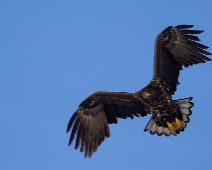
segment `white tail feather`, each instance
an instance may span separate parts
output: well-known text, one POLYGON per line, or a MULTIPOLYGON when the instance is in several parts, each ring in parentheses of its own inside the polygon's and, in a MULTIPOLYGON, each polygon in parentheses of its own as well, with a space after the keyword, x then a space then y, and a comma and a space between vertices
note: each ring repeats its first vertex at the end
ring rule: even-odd
POLYGON ((190 115, 191 114, 190 109, 180 109, 181 113, 184 115, 190 115))

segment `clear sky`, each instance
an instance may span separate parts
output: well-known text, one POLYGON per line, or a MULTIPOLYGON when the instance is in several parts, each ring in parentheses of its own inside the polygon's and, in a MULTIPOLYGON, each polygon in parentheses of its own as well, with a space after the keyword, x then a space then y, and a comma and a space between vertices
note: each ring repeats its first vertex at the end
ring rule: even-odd
POLYGON ((160 1, 124 0, 120 1, 104 0, 79 1, 69 0, 58 1, 54 0, 31 1, 25 0, 1 0, 0 5, 0 170, 12 170, 16 169, 25 170, 81 170, 86 169, 91 170, 135 169, 156 170, 165 169, 179 170, 190 169, 196 170, 203 169, 212 169, 212 103, 211 99, 212 91, 212 62, 201 64, 185 69, 181 72, 179 80, 181 84, 173 97, 175 99, 190 97, 194 97, 193 101, 195 105, 192 109, 191 121, 184 132, 176 137, 153 136, 143 130, 150 117, 123 120, 119 120, 118 125, 110 125, 111 137, 105 140, 91 159, 84 159, 84 154, 74 149, 73 145, 68 147, 69 134, 65 133, 68 121, 79 105, 87 96, 98 90, 135 92, 148 84, 153 74, 153 63, 154 39, 166 26, 182 24, 194 24, 196 29, 206 30, 200 37, 202 43, 211 47, 208 51, 212 52, 212 12, 211 8, 212 4, 211 0, 193 1, 172 1, 168 0, 160 1))

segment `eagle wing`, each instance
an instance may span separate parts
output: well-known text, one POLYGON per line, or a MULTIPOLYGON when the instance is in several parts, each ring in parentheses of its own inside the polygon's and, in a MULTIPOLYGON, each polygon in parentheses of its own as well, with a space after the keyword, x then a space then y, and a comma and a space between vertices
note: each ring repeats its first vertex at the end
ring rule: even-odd
POLYGON ((204 45, 199 43, 200 39, 195 35, 202 33, 202 30, 188 30, 194 26, 192 25, 179 25, 175 27, 169 26, 157 36, 155 42, 154 66, 154 75, 153 80, 158 80, 163 86, 165 90, 169 95, 173 95, 176 90, 176 86, 180 83, 178 81, 179 71, 182 70, 182 66, 187 67, 191 66, 194 64, 205 63, 203 62, 212 60, 205 55, 211 55, 211 53, 207 52, 208 47, 204 45))
POLYGON ((67 131, 68 133, 72 128, 69 144, 70 146, 77 134, 76 140, 75 149, 77 149, 81 146, 80 152, 85 151, 85 157, 91 157, 93 153, 98 149, 98 147, 105 138, 110 136, 110 132, 109 129, 108 124, 117 123, 117 118, 123 118, 125 119, 129 117, 132 118, 135 116, 138 117, 147 115, 148 111, 145 107, 141 100, 136 97, 133 93, 117 92, 96 92, 83 101, 80 105, 78 109, 71 118, 68 124, 67 131))

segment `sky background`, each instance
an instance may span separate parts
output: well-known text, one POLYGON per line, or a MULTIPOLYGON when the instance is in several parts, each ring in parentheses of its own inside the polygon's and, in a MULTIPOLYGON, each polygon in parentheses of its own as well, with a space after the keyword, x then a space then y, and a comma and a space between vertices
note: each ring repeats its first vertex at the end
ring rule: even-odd
POLYGON ((88 169, 97 170, 120 169, 124 170, 133 169, 157 170, 170 168, 174 170, 194 169, 212 169, 212 103, 211 98, 212 88, 212 62, 197 65, 182 71, 179 80, 181 84, 173 97, 175 99, 194 97, 193 101, 195 105, 192 109, 191 121, 184 132, 176 137, 153 136, 143 130, 150 117, 123 120, 119 120, 117 125, 110 125, 111 137, 103 142, 96 153, 89 159, 84 159, 84 154, 74 149, 74 145, 67 147, 70 134, 66 134, 66 128, 69 120, 80 104, 87 96, 98 90, 135 92, 147 85, 151 80, 153 73, 153 63, 154 39, 166 26, 182 24, 194 24, 196 29, 206 30, 200 37, 202 43, 211 47, 208 51, 212 52, 212 24, 211 20, 212 14, 211 8, 212 4, 211 0, 193 1, 171 1, 167 0, 161 1, 124 0, 120 1, 104 0, 79 1, 67 0, 58 1, 54 0, 39 1, 18 0, 1 0, 0 5, 0 169, 5 170, 67 170, 79 170, 88 169))

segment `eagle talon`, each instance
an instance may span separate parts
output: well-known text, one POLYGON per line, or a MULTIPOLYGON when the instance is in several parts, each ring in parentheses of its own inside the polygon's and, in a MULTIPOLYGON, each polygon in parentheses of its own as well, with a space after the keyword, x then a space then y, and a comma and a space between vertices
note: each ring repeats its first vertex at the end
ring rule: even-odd
POLYGON ((178 128, 179 126, 179 128, 182 127, 182 123, 181 122, 178 118, 175 118, 175 122, 178 128))
POLYGON ((173 123, 167 122, 167 126, 168 126, 170 130, 174 131, 175 129, 175 127, 173 123))

